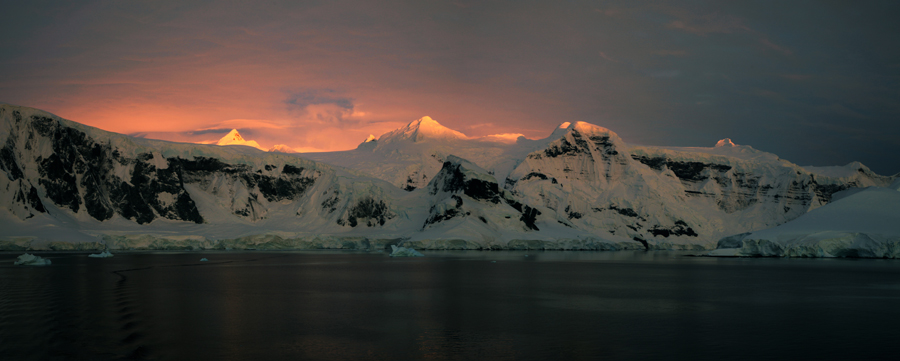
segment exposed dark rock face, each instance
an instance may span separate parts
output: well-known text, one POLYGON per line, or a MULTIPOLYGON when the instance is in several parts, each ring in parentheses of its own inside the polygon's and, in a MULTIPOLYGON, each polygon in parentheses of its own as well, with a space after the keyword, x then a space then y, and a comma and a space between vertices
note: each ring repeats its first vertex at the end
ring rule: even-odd
POLYGON ((627 153, 620 150, 611 133, 593 133, 583 132, 577 129, 570 129, 565 136, 551 143, 542 151, 529 154, 526 158, 526 162, 529 166, 528 173, 524 176, 506 185, 506 189, 515 190, 517 182, 541 182, 550 180, 550 184, 557 185, 561 188, 567 180, 576 180, 593 184, 607 184, 621 177, 628 165, 629 161, 627 153))
POLYGON ((847 189, 859 187, 859 185, 857 182, 853 181, 846 183, 825 184, 821 184, 816 181, 815 177, 812 177, 810 184, 811 187, 819 199, 825 202, 830 202, 832 198, 833 194, 847 189))
MULTIPOLYGON (((430 160, 424 160, 427 165, 423 163, 422 167, 416 170, 412 170, 407 173, 405 181, 401 181, 400 183, 396 184, 399 188, 408 192, 411 192, 417 189, 423 188, 428 189, 427 186, 429 183, 429 177, 434 175, 428 172, 428 166, 433 162, 430 160)), ((432 158, 440 163, 444 162, 439 154, 431 154, 432 158)))
POLYGON ((542 213, 538 210, 529 206, 525 205, 522 210, 522 214, 520 220, 525 224, 528 229, 537 231, 540 229, 535 225, 536 217, 542 213))
POLYGON ((628 217, 637 218, 641 220, 642 221, 646 221, 646 219, 642 217, 635 211, 631 208, 620 208, 615 205, 610 205, 608 209, 613 210, 622 215, 628 217))
POLYGON ((547 176, 541 173, 533 172, 531 172, 525 176, 520 179, 520 181, 523 181, 535 178, 543 180, 547 180, 548 178, 547 176))
POLYGON ((663 157, 651 157, 636 155, 631 155, 632 159, 636 160, 646 165, 655 170, 662 170, 665 166, 672 171, 679 179, 689 181, 700 181, 708 179, 710 175, 709 169, 716 173, 725 173, 733 168, 728 165, 710 163, 694 162, 673 161, 663 157))
POLYGON ((36 160, 40 177, 38 182, 44 189, 46 196, 57 205, 78 212, 83 205, 90 216, 101 221, 106 220, 117 214, 141 224, 152 222, 157 217, 201 223, 203 219, 190 196, 184 189, 182 175, 172 167, 157 169, 151 161, 154 156, 149 153, 140 154, 132 159, 125 158, 108 144, 97 143, 83 132, 62 126, 54 120, 46 117, 33 117, 32 122, 34 133, 50 138, 53 150, 52 154, 45 158, 39 156, 36 160), (122 179, 113 171, 116 166, 132 167, 130 178, 122 179), (169 202, 162 202, 161 197, 169 202))
POLYGON ((39 135, 50 138, 52 142, 53 153, 46 158, 38 157, 36 160, 40 177, 38 182, 44 189, 47 197, 61 207, 68 208, 77 213, 80 209, 82 202, 76 179, 76 170, 82 170, 87 166, 84 157, 92 156, 93 141, 88 140, 83 133, 71 128, 59 127, 57 122, 49 118, 35 116, 32 120, 32 124, 39 135))
POLYGON ((23 173, 17 163, 15 157, 14 144, 14 137, 10 136, 2 149, 0 149, 0 170, 5 171, 9 180, 16 180, 24 177, 23 173))
MULTIPOLYGON (((587 147, 578 147, 571 143, 567 139, 563 138, 556 144, 552 144, 544 150, 543 155, 549 158, 557 158, 563 156, 572 156, 585 153, 587 147)), ((577 140, 581 140, 580 138, 577 140)))
POLYGON ((250 197, 234 207, 234 213, 251 218, 264 211, 259 195, 271 202, 299 199, 318 178, 318 172, 287 164, 283 165, 279 175, 275 165, 264 165, 265 171, 241 164, 228 164, 219 159, 206 157, 155 159, 159 154, 143 153, 129 157, 109 143, 96 141, 81 130, 63 125, 57 120, 42 116, 23 117, 17 111, 12 131, 0 151, 0 168, 9 180, 22 180, 21 201, 39 212, 46 212, 41 195, 58 206, 78 214, 83 208, 91 217, 100 221, 108 220, 116 214, 141 224, 148 223, 159 217, 203 224, 204 220, 184 184, 206 184, 214 177, 225 177, 240 183, 250 191, 250 197), (25 179, 22 164, 32 164, 38 175, 34 180, 25 179), (48 154, 33 153, 39 144, 48 144, 52 151, 48 154))
MULTIPOLYGON (((537 181, 550 180, 551 184, 559 184, 556 178, 548 176, 544 174, 536 172, 532 172, 517 180, 513 180, 508 178, 506 180, 506 185, 505 185, 507 189, 512 189, 517 182, 523 182, 533 180, 537 181)), ((571 171, 570 169, 566 169, 567 172, 571 171)))
POLYGON ((348 225, 351 227, 355 227, 363 222, 368 227, 383 226, 387 220, 394 218, 395 214, 392 213, 384 202, 380 200, 376 200, 370 197, 360 199, 354 206, 348 207, 345 218, 340 219, 336 222, 341 225, 348 225))
POLYGON ((670 235, 675 236, 684 236, 697 237, 698 235, 695 231, 684 222, 679 220, 675 222, 674 226, 667 228, 659 226, 656 226, 648 230, 652 235, 657 236, 669 237, 670 235))
POLYGON ((37 190, 34 186, 30 186, 30 190, 27 194, 26 199, 28 203, 33 208, 39 212, 43 213, 47 212, 37 192, 37 190))
POLYGON ((304 168, 300 167, 296 167, 289 164, 285 164, 282 170, 282 174, 288 175, 301 176, 304 169, 304 168))
POLYGON ((321 203, 322 209, 326 211, 326 213, 332 213, 337 210, 337 206, 340 201, 339 193, 335 190, 331 189, 331 196, 327 198, 321 203))
POLYGON ((498 183, 477 179, 470 179, 465 181, 464 194, 476 200, 484 200, 496 204, 500 204, 500 195, 498 183))
POLYGON ((651 157, 636 155, 632 155, 632 159, 639 161, 641 163, 646 165, 655 170, 660 171, 665 167, 667 162, 667 158, 663 157, 651 157))
POLYGON ((463 203, 463 199, 457 195, 452 195, 451 197, 455 202, 455 206, 452 208, 445 209, 442 211, 438 211, 434 205, 429 211, 430 215, 423 226, 423 228, 429 225, 445 221, 453 218, 459 216, 464 216, 466 215, 462 209, 463 203))
POLYGON ((509 197, 505 197, 504 200, 507 204, 515 209, 521 213, 519 220, 523 222, 527 229, 536 231, 540 229, 535 224, 537 216, 541 214, 540 211, 527 205, 525 205, 509 197))
POLYGON ((710 163, 674 161, 663 156, 651 157, 640 155, 632 155, 632 158, 657 171, 667 168, 673 172, 685 188, 685 194, 692 197, 704 197, 714 199, 719 208, 727 213, 739 212, 759 203, 783 210, 785 214, 792 212, 799 216, 807 211, 812 204, 814 194, 822 204, 830 202, 833 193, 860 185, 854 181, 841 181, 832 179, 828 182, 818 183, 815 176, 809 173, 795 172, 786 168, 781 176, 765 178, 761 175, 743 171, 738 171, 729 165, 710 163), (701 190, 701 186, 709 181, 713 181, 718 187, 716 191, 701 190))
POLYGON ((440 191, 452 193, 462 191, 465 183, 465 176, 460 169, 461 164, 447 161, 448 162, 444 162, 443 166, 436 179, 441 176, 440 181, 431 183, 430 195, 435 195, 440 191))
POLYGON ((274 202, 284 200, 292 200, 297 198, 304 193, 311 185, 315 183, 315 178, 301 176, 300 173, 284 173, 278 178, 256 174, 247 175, 244 179, 250 187, 258 187, 262 195, 270 202, 274 202))
POLYGON ((705 171, 709 169, 717 173, 726 172, 732 168, 726 165, 702 163, 700 162, 668 162, 667 165, 680 180, 700 181, 710 178, 705 171))
MULTIPOLYGON (((513 198, 509 192, 501 190, 498 183, 484 178, 490 178, 489 174, 475 178, 466 176, 466 172, 472 171, 465 168, 467 163, 463 160, 451 158, 451 160, 445 161, 441 171, 435 176, 430 184, 430 194, 435 195, 441 192, 452 193, 451 198, 456 204, 450 207, 443 206, 439 209, 434 205, 430 210, 430 215, 426 221, 424 226, 430 225, 458 217, 465 217, 472 213, 463 209, 463 199, 460 194, 464 195, 475 201, 499 207, 505 207, 504 203, 512 207, 521 214, 520 219, 524 224, 526 229, 533 230, 539 230, 535 224, 537 216, 541 214, 539 210, 523 204, 513 198)), ((484 223, 488 223, 487 219, 480 217, 484 223)))
POLYGON ((444 165, 440 173, 442 182, 436 182, 432 184, 430 194, 435 195, 440 191, 451 193, 457 193, 461 191, 468 196, 476 200, 484 200, 496 204, 500 204, 500 192, 499 185, 495 182, 475 178, 467 179, 461 170, 461 164, 447 161, 444 165))
POLYGON ((406 182, 401 188, 406 191, 410 192, 418 188, 420 184, 427 184, 428 176, 417 171, 414 171, 407 176, 406 182))
POLYGON ((633 240, 642 244, 645 249, 645 250, 649 250, 649 246, 647 241, 641 238, 637 237, 633 237, 633 240))
POLYGON ((218 159, 203 157, 196 157, 189 159, 176 157, 168 159, 169 168, 186 183, 208 184, 216 177, 224 177, 228 179, 230 184, 248 189, 249 197, 242 199, 234 199, 232 205, 232 211, 236 214, 252 220, 257 220, 265 217, 265 207, 261 202, 260 196, 269 202, 291 201, 301 198, 313 184, 319 175, 318 171, 308 171, 302 167, 286 164, 282 166, 280 174, 275 173, 278 166, 265 165, 266 172, 254 169, 250 165, 225 163, 218 159))
POLYGON ((589 137, 590 141, 594 143, 598 147, 595 149, 602 151, 604 155, 610 156, 614 156, 620 154, 615 148, 615 144, 611 141, 609 136, 601 136, 593 135, 589 137))

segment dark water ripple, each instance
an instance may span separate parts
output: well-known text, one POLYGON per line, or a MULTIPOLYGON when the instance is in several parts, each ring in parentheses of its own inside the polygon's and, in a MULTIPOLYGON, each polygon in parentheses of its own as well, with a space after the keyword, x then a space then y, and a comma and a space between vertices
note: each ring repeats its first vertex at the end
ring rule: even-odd
POLYGON ((50 267, 12 267, 16 254, 0 252, 0 360, 226 360, 489 359, 496 360, 551 359, 673 360, 719 359, 740 360, 777 359, 894 359, 894 345, 900 334, 900 262, 882 260, 705 259, 664 252, 545 252, 434 252, 418 259, 392 259, 381 253, 304 252, 260 252, 121 253, 110 259, 92 259, 83 254, 44 254, 54 261, 50 267))

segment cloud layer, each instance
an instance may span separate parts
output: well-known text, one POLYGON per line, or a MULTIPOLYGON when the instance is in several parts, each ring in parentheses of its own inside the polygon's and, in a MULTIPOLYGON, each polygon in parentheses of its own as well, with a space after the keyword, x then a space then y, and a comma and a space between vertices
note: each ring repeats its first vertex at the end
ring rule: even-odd
POLYGON ((490 1, 442 3, 402 2, 288 1, 255 2, 155 1, 142 2, 90 1, 67 3, 35 1, 7 5, 11 16, 0 24, 0 101, 40 108, 83 123, 118 132, 179 141, 207 141, 233 128, 267 148, 279 143, 303 150, 336 150, 353 148, 370 134, 378 135, 425 115, 472 136, 519 132, 530 138, 544 137, 560 122, 582 120, 608 127, 630 142, 655 145, 710 146, 725 136, 801 164, 834 165, 859 160, 881 173, 900 173, 900 164, 887 155, 900 153, 900 103, 900 41, 900 25, 890 17, 900 6, 894 2, 833 3, 779 2, 604 2, 527 3, 490 1))

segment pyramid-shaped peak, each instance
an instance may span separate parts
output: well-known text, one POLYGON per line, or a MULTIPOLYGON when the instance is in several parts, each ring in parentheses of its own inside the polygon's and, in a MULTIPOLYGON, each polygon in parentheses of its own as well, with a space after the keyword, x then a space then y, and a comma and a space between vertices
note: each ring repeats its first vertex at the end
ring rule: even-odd
POLYGON ((411 122, 405 126, 390 132, 380 138, 388 142, 400 139, 407 139, 418 142, 428 139, 467 139, 468 137, 459 132, 443 126, 428 115, 411 122))
POLYGON ((240 143, 246 141, 240 134, 237 129, 233 129, 218 141, 216 145, 226 145, 240 143))
POLYGON ((376 137, 372 134, 370 134, 366 139, 364 142, 365 143, 372 142, 376 141, 376 137))
POLYGON ((725 138, 720 140, 716 143, 715 147, 733 147, 738 146, 729 138, 725 138))
POLYGON ((256 141, 250 140, 245 140, 240 134, 237 129, 232 129, 228 134, 220 139, 216 144, 221 146, 228 145, 241 145, 248 146, 262 150, 267 152, 267 149, 262 148, 256 141))
POLYGON ((440 123, 428 116, 423 117, 410 123, 409 126, 411 128, 415 128, 418 132, 422 133, 435 134, 441 134, 454 135, 463 138, 467 137, 461 133, 446 127, 440 124, 440 123))

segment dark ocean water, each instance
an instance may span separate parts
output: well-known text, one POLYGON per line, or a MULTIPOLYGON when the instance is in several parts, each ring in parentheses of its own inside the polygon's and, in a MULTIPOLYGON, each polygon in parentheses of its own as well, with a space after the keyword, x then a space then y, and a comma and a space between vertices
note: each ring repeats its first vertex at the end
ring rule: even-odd
POLYGON ((90 259, 84 254, 47 253, 53 264, 47 267, 12 266, 17 253, 0 253, 0 360, 103 360, 110 359, 199 360, 481 359, 490 360, 535 359, 631 360, 896 359, 900 337, 900 261, 829 259, 718 259, 689 257, 673 252, 427 252, 424 258, 393 259, 382 253, 317 252, 150 252, 117 254, 111 259, 90 259))

